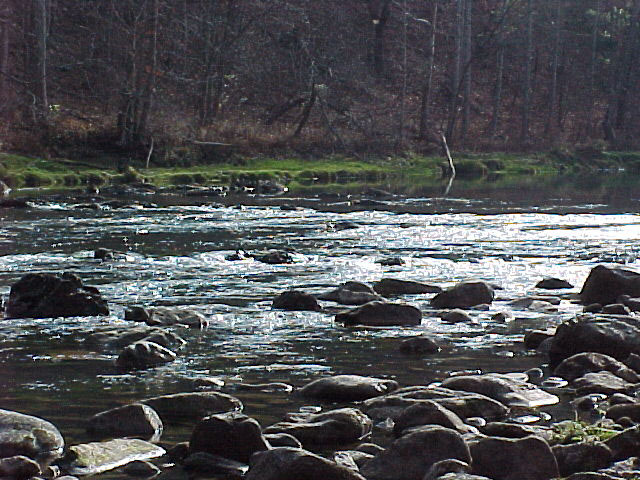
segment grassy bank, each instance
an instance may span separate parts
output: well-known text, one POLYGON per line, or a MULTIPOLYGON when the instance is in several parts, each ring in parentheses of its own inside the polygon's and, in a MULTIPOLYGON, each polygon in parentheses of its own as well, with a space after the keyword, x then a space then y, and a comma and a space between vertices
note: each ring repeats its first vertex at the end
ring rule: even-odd
MULTIPOLYGON (((231 185, 241 180, 273 180, 285 184, 292 190, 306 189, 319 185, 347 185, 353 183, 377 184, 398 179, 409 180, 417 184, 439 180, 446 170, 446 163, 442 157, 405 156, 380 158, 367 160, 339 157, 328 157, 320 159, 275 158, 261 157, 234 160, 227 163, 201 164, 188 167, 158 168, 153 166, 147 169, 135 164, 118 169, 105 167, 97 162, 81 162, 62 159, 43 159, 0 153, 0 178, 15 190, 23 188, 76 188, 92 185, 127 183, 142 181, 160 186, 201 185, 231 185)), ((458 180, 489 180, 503 182, 513 178, 550 176, 575 172, 623 169, 634 173, 640 171, 640 153, 601 152, 587 158, 561 152, 520 155, 502 153, 474 155, 454 154, 458 180)))

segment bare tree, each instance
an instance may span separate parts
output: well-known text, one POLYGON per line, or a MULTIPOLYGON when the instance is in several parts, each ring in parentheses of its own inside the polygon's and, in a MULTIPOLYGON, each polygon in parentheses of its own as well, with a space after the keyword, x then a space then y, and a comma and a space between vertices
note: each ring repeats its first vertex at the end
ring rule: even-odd
POLYGON ((37 113, 41 120, 45 120, 48 112, 47 67, 47 48, 48 26, 48 9, 47 0, 33 0, 32 7, 33 25, 34 45, 33 70, 35 91, 33 92, 37 113))
POLYGON ((560 53, 561 43, 561 38, 563 18, 563 9, 562 0, 554 0, 556 4, 553 31, 553 47, 549 96, 546 122, 545 123, 545 134, 549 135, 553 133, 553 123, 557 118, 556 114, 558 109, 558 73, 560 53))
POLYGON ((533 47, 533 9, 532 0, 527 0, 526 4, 525 23, 526 39, 524 61, 524 74, 522 80, 522 103, 521 126, 521 145, 528 145, 530 138, 530 130, 531 88, 532 67, 533 47))
POLYGON ((439 0, 434 0, 431 25, 431 30, 428 50, 429 54, 429 58, 427 68, 426 80, 423 86, 422 93, 420 114, 419 131, 420 138, 424 139, 427 138, 427 133, 431 110, 432 96, 433 76, 435 63, 436 41, 436 31, 438 18, 439 0))

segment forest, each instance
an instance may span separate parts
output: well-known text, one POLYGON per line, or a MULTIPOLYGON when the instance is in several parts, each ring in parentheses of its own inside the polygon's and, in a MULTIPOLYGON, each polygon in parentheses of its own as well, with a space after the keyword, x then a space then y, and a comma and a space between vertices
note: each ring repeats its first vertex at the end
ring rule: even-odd
POLYGON ((85 156, 96 151, 127 155, 153 153, 152 162, 171 159, 195 142, 214 142, 254 152, 293 151, 313 155, 332 153, 377 154, 436 151, 445 137, 452 148, 470 151, 526 151, 572 147, 625 150, 639 148, 639 117, 640 0, 72 0, 3 0, 0 13, 0 149, 43 155, 85 156))

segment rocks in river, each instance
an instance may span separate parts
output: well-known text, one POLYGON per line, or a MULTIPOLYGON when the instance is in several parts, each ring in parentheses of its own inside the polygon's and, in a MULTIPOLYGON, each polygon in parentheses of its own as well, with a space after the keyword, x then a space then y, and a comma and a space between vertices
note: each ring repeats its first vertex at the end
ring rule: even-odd
POLYGON ((258 253, 250 255, 257 261, 267 264, 290 264, 294 261, 291 255, 285 251, 281 251, 274 250, 264 253, 258 253))
POLYGON ((383 299, 369 286, 360 282, 350 281, 343 284, 337 288, 316 297, 321 300, 332 301, 344 305, 362 305, 372 301, 379 301, 383 299))
POLYGON ((413 405, 405 409, 395 421, 394 426, 394 434, 399 437, 408 429, 413 427, 425 425, 438 425, 455 430, 462 434, 475 431, 475 429, 465 424, 456 414, 434 401, 426 400, 413 405))
POLYGON ((630 419, 636 423, 640 423, 640 403, 621 403, 619 404, 615 404, 606 410, 606 417, 617 421, 622 418, 626 417, 630 419))
POLYGON ((127 328, 120 328, 100 330, 91 334, 86 338, 84 343, 89 346, 97 348, 121 348, 141 340, 153 342, 168 348, 177 347, 184 345, 186 341, 172 332, 158 328, 151 328, 144 326, 143 327, 127 328))
POLYGON ((49 422, 40 418, 8 410, 0 410, 0 457, 25 456, 37 460, 53 459, 61 454, 64 447, 63 437, 55 426, 49 422))
POLYGON ((453 310, 442 312, 439 317, 444 321, 450 323, 473 323, 473 319, 463 310, 459 309, 453 309, 453 310))
POLYGON ((194 419, 198 420, 210 415, 215 414, 242 410, 243 406, 240 400, 232 396, 217 392, 188 392, 159 396, 143 400, 139 403, 143 403, 154 409, 158 414, 164 423, 178 419, 194 419))
POLYGON ((176 354, 167 348, 153 342, 145 341, 138 341, 124 348, 116 360, 116 367, 127 370, 132 369, 141 369, 158 366, 163 364, 173 362, 176 358, 176 354))
POLYGON ((572 284, 564 280, 550 277, 551 278, 546 278, 538 282, 535 286, 536 288, 553 290, 558 289, 569 289, 574 288, 572 284))
POLYGON ((468 281, 460 283, 437 294, 431 301, 431 305, 435 308, 441 309, 450 308, 468 308, 483 304, 491 304, 494 298, 494 290, 488 283, 480 281, 468 281))
POLYGON ((6 318, 43 318, 109 315, 107 304, 96 288, 84 285, 79 277, 74 274, 66 272, 60 275, 45 273, 31 273, 25 275, 12 285, 5 312, 6 318))
POLYGON ((616 303, 618 298, 622 295, 628 295, 631 297, 640 297, 640 273, 624 269, 616 268, 610 268, 600 265, 593 268, 585 282, 579 295, 582 303, 586 305, 597 303, 604 305, 616 303))
POLYGON ((163 430, 163 425, 161 420, 157 413, 150 407, 146 405, 137 403, 115 408, 96 414, 88 420, 87 427, 87 431, 92 435, 99 438, 134 436, 149 440, 149 439, 158 440, 163 430))
POLYGON ((470 442, 470 449, 473 460, 473 473, 485 476, 495 480, 545 480, 559 477, 558 467, 556 459, 547 442, 537 436, 530 436, 520 439, 509 439, 498 437, 489 437, 470 442))
POLYGON ((94 251, 94 255, 93 258, 97 260, 105 261, 108 260, 112 260, 114 257, 114 253, 112 250, 105 248, 99 248, 94 251))
POLYGON ((440 349, 439 345, 431 338, 425 335, 409 338, 402 340, 399 347, 399 352, 406 354, 426 354, 437 353, 440 349))
POLYGON ((133 461, 146 460, 159 457, 165 454, 164 449, 151 443, 138 439, 128 439, 120 438, 104 442, 96 442, 71 446, 61 461, 61 466, 72 475, 93 475, 114 469, 125 465, 133 461))
POLYGON ((610 304, 602 306, 601 313, 605 314, 614 315, 629 315, 631 311, 624 304, 618 303, 610 304))
POLYGON ((305 397, 335 402, 348 401, 357 401, 364 400, 389 393, 398 388, 398 383, 394 380, 360 376, 358 375, 338 375, 317 379, 307 384, 297 391, 299 394, 305 397))
POLYGON ((628 393, 632 391, 634 385, 628 382, 608 371, 592 372, 587 373, 581 377, 576 379, 572 382, 572 386, 577 389, 578 395, 584 395, 592 393, 600 393, 608 395, 616 393, 628 393))
POLYGON ((8 195, 11 190, 11 189, 4 181, 0 180, 0 197, 4 197, 8 195))
POLYGON ((215 478, 219 478, 218 475, 222 475, 225 478, 243 478, 248 470, 248 465, 231 459, 204 452, 197 452, 190 455, 183 460, 182 464, 185 470, 191 473, 190 478, 192 477, 193 473, 208 477, 215 474, 215 478))
POLYGON ((143 461, 139 460, 130 463, 123 468, 123 472, 130 476, 147 478, 151 478, 156 476, 160 474, 161 470, 155 465, 148 461, 143 461))
POLYGON ((637 456, 640 449, 640 424, 626 429, 614 436, 608 439, 604 442, 610 449, 612 452, 614 460, 623 460, 633 456, 637 456))
POLYGON ((581 352, 596 352, 608 355, 622 361, 632 353, 640 354, 640 320, 633 317, 601 317, 590 315, 583 315, 564 322, 558 326, 552 341, 549 354, 552 365, 556 365, 566 358, 581 352))
POLYGON ((155 326, 163 326, 180 325, 195 328, 203 329, 208 327, 209 323, 208 319, 202 313, 192 309, 175 308, 165 307, 155 307, 148 310, 149 319, 144 320, 148 325, 155 326))
POLYGON ((607 467, 613 460, 613 456, 611 451, 603 442, 580 442, 567 445, 557 445, 552 448, 552 452, 556 458, 560 475, 564 477, 577 472, 582 472, 595 471, 607 467))
POLYGON ((407 434, 397 439, 385 450, 378 454, 361 468, 362 474, 369 480, 387 480, 392 479, 415 480, 422 480, 425 474, 433 464, 439 461, 449 459, 457 459, 467 463, 471 463, 471 456, 468 447, 460 434, 453 430, 438 426, 425 426, 414 430, 407 434))
POLYGON ((421 324, 422 314, 418 308, 410 305, 397 303, 389 303, 374 301, 353 309, 339 313, 335 317, 336 322, 345 324, 345 326, 359 325, 380 327, 397 326, 413 326, 421 324))
POLYGON ((247 463, 253 453, 269 449, 271 447, 262 434, 261 428, 257 421, 238 412, 229 412, 221 414, 212 415, 202 419, 196 426, 192 433, 189 443, 191 452, 205 452, 241 462, 247 463))
POLYGON ((607 371, 629 382, 637 383, 640 382, 640 378, 636 372, 611 356, 594 352, 583 352, 572 356, 563 360, 554 370, 554 374, 563 378, 570 382, 588 373, 595 372, 607 371))
POLYGON ((342 408, 308 416, 300 415, 297 421, 280 422, 265 428, 264 433, 287 433, 298 439, 304 446, 311 445, 340 445, 352 443, 362 439, 370 433, 372 428, 372 423, 370 418, 359 410, 354 408, 342 408))
POLYGON ((384 278, 373 284, 373 290, 379 294, 385 297, 400 295, 426 294, 435 293, 439 293, 443 290, 439 287, 426 284, 414 281, 402 280, 390 278, 384 278))
POLYGON ((27 457, 20 455, 0 459, 0 478, 3 478, 15 480, 24 480, 41 475, 41 469, 38 463, 27 457))
POLYGON ((546 330, 532 330, 525 333, 524 340, 525 347, 529 349, 536 349, 545 341, 552 338, 555 335, 556 331, 555 329, 550 329, 546 330))
POLYGON ((281 447, 257 453, 251 459, 250 468, 245 480, 329 480, 366 480, 362 476, 353 470, 302 449, 286 447, 281 447))
POLYGON ((548 393, 523 380, 510 375, 491 373, 492 374, 458 376, 445 379, 442 383, 442 387, 456 390, 460 390, 482 394, 494 399, 510 407, 536 408, 542 406, 552 405, 558 403, 559 399, 554 395, 548 393))
POLYGON ((271 433, 273 434, 265 433, 264 436, 268 443, 273 447, 287 447, 302 448, 302 443, 298 439, 291 435, 286 433, 271 433))
POLYGON ((297 290, 288 290, 275 297, 272 304, 273 308, 291 311, 317 311, 322 309, 313 295, 297 290))

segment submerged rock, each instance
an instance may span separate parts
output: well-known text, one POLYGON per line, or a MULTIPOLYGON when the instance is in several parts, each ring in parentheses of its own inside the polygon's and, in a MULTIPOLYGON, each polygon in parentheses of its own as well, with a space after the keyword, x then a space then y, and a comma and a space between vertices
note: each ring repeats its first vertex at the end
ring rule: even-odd
POLYGON ((382 299, 371 287, 361 282, 349 281, 335 289, 318 296, 318 299, 328 301, 332 301, 344 305, 362 305, 372 301, 378 301, 382 299))
POLYGON ((293 258, 288 252, 284 251, 274 251, 276 250, 264 253, 252 254, 251 256, 257 261, 267 264, 289 264, 293 263, 293 258))
POLYGON ((443 290, 438 286, 434 286, 418 282, 388 278, 384 278, 373 284, 373 290, 379 294, 386 297, 398 295, 426 294, 435 293, 439 293, 443 290))
POLYGON ((23 276, 12 286, 6 306, 5 314, 6 318, 44 318, 109 315, 107 303, 101 296, 98 290, 94 287, 84 286, 80 278, 73 274, 66 272, 60 275, 45 273, 31 273, 23 276))
POLYGON ((164 423, 171 420, 180 419, 201 419, 209 415, 242 410, 243 406, 240 400, 232 396, 217 392, 187 392, 155 397, 143 400, 140 402, 149 406, 156 411, 164 423))
POLYGON ((469 281, 462 282, 437 294, 431 301, 431 305, 435 308, 441 309, 450 308, 468 308, 483 304, 492 304, 494 297, 494 291, 492 287, 485 282, 477 281, 478 282, 469 281))
POLYGON ((322 309, 313 295, 297 290, 288 290, 274 298, 272 306, 273 308, 291 311, 317 311, 322 309))
POLYGON ((145 439, 154 439, 156 442, 163 430, 163 425, 161 420, 157 413, 149 406, 142 404, 130 404, 99 413, 90 418, 87 426, 87 430, 90 434, 103 438, 110 436, 115 437, 136 436, 145 439))
POLYGON ((63 437, 55 426, 49 422, 41 418, 7 410, 0 410, 0 457, 25 456, 36 460, 45 459, 52 459, 60 455, 64 447, 63 437))
POLYGON ((163 326, 180 325, 195 328, 203 329, 209 327, 209 322, 205 315, 195 310, 191 309, 164 307, 156 307, 148 310, 149 319, 144 320, 148 325, 155 326, 163 326))
POLYGON ((398 388, 398 384, 395 380, 383 379, 353 375, 339 375, 328 377, 315 380, 302 387, 297 393, 305 397, 336 402, 345 401, 358 401, 390 393, 398 388))
POLYGON ((545 278, 537 283, 535 286, 536 288, 545 289, 569 289, 574 288, 572 284, 564 280, 556 278, 545 278))
POLYGON ((176 358, 176 354, 170 350, 158 344, 147 341, 139 341, 124 348, 116 361, 116 366, 122 369, 141 369, 158 366, 163 364, 173 362, 176 358))
POLYGON ((437 353, 440 349, 439 345, 432 339, 425 335, 421 335, 421 336, 405 339, 400 343, 399 350, 401 353, 408 354, 426 354, 437 353))
POLYGON ((382 327, 383 326, 413 326, 421 324, 422 314, 418 308, 410 305, 397 303, 389 303, 374 301, 357 308, 339 313, 335 317, 335 321, 339 323, 343 323, 347 326, 358 325, 382 327))
POLYGON ((600 265, 592 269, 588 277, 585 282, 579 295, 583 304, 586 305, 597 303, 604 305, 616 303, 618 298, 622 295, 628 295, 631 297, 640 297, 640 273, 628 270, 617 268, 610 268, 600 265))

